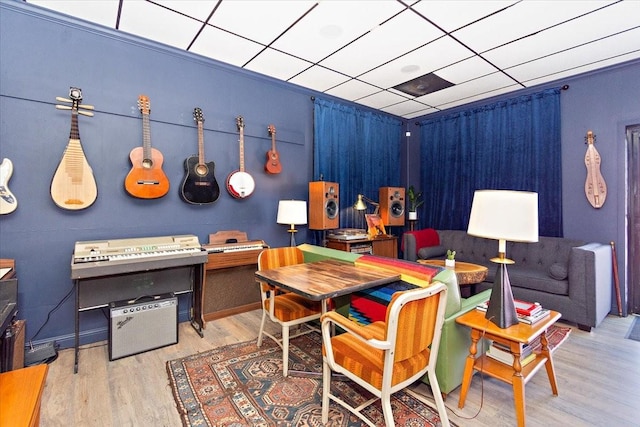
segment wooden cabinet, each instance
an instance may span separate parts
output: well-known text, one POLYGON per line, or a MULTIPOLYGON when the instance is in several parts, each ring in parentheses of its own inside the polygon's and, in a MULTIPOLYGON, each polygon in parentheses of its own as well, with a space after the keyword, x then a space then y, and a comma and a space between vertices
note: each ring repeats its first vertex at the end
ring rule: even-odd
POLYGON ((330 239, 327 240, 326 247, 353 253, 370 254, 393 258, 397 258, 398 253, 397 246, 397 236, 381 236, 371 239, 358 239, 352 240, 330 239))

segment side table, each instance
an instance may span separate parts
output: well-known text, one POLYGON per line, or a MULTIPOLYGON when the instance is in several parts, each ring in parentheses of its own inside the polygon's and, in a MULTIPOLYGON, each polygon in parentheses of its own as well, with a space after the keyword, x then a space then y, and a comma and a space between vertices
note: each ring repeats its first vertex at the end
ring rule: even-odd
MULTIPOLYGON (((476 293, 475 285, 482 282, 487 276, 488 268, 484 266, 465 262, 460 262, 456 261, 455 267, 453 267, 459 286, 464 285, 471 285, 471 293, 472 295, 476 293)), ((445 261, 436 259, 426 260, 419 259, 417 263, 445 267, 445 261)))
POLYGON ((518 426, 525 426, 525 384, 538 370, 544 364, 551 387, 553 395, 558 395, 557 383, 551 354, 548 348, 546 332, 562 315, 558 312, 550 311, 550 315, 546 318, 533 325, 521 323, 504 329, 500 328, 485 318, 485 312, 474 309, 457 318, 456 322, 471 328, 471 344, 468 357, 466 361, 458 407, 463 409, 474 370, 487 374, 497 379, 512 385, 514 396, 514 404, 518 426), (485 355, 477 357, 477 344, 481 337, 501 343, 509 347, 511 352, 515 356, 513 366, 499 362, 485 355), (524 345, 528 344, 539 336, 542 347, 541 351, 532 362, 523 367, 520 363, 520 356, 524 345))

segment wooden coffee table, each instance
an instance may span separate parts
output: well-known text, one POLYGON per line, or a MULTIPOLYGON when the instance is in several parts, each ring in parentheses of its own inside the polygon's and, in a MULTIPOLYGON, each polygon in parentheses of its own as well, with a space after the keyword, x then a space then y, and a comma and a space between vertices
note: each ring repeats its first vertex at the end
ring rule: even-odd
MULTIPOLYGON (((470 285, 472 294, 476 293, 475 285, 482 282, 487 276, 488 268, 484 266, 471 263, 456 261, 455 266, 453 269, 457 277, 458 285, 470 285)), ((445 261, 432 259, 433 260, 418 260, 417 263, 445 267, 445 261)))

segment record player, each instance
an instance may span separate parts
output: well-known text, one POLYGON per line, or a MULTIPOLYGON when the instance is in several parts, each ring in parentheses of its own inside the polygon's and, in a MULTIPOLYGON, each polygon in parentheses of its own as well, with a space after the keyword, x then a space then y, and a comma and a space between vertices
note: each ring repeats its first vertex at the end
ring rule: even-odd
POLYGON ((369 238, 367 230, 362 229, 346 228, 338 229, 332 230, 327 234, 327 238, 331 239, 340 240, 354 240, 367 239, 369 238))

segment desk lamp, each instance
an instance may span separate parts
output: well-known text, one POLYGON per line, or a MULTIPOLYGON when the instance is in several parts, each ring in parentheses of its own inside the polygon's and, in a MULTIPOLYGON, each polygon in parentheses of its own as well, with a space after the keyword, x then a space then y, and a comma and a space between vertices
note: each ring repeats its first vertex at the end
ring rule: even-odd
POLYGON ((485 317, 502 329, 518 324, 518 320, 509 278, 507 270, 507 264, 515 264, 513 260, 506 258, 506 241, 523 242, 538 242, 538 194, 533 192, 502 190, 479 190, 474 193, 468 228, 468 235, 491 239, 495 239, 499 241, 498 257, 490 259, 498 264, 488 308, 485 317))
POLYGON ((307 202, 303 200, 281 200, 278 205, 277 220, 277 224, 287 224, 291 226, 288 231, 290 234, 290 246, 296 246, 295 237, 296 230, 294 225, 302 225, 307 224, 307 202))
POLYGON ((379 213, 379 203, 376 202, 372 200, 361 194, 358 194, 358 196, 357 200, 353 206, 354 209, 360 211, 366 211, 368 207, 367 203, 372 205, 376 208, 375 209, 373 213, 374 215, 379 213))

